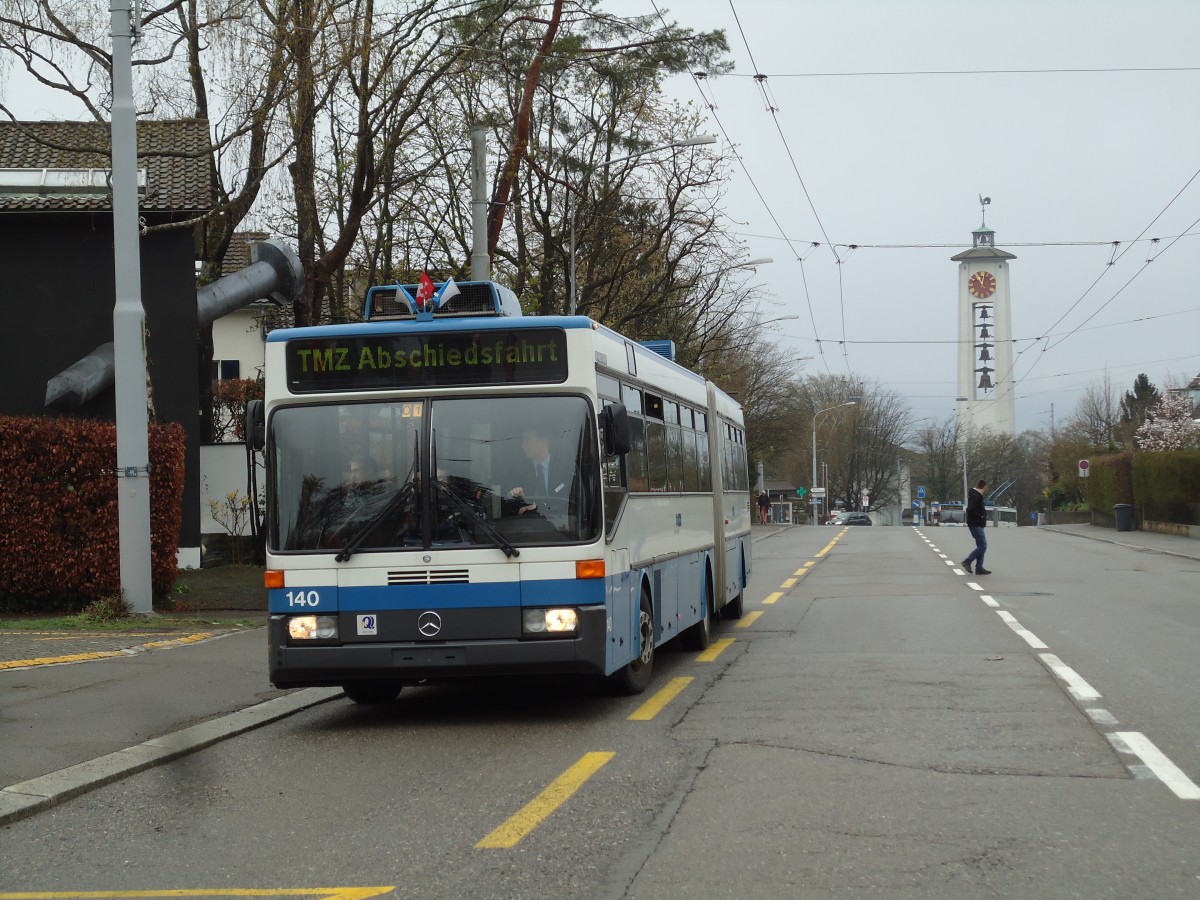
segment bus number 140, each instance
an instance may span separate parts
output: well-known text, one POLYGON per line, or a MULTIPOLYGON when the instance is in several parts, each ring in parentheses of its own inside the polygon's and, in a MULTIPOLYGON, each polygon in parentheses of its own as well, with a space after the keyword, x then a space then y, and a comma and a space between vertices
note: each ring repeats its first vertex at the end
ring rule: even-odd
POLYGON ((319 592, 315 590, 294 590, 296 591, 286 591, 285 596, 290 607, 318 607, 320 604, 320 599, 319 592))

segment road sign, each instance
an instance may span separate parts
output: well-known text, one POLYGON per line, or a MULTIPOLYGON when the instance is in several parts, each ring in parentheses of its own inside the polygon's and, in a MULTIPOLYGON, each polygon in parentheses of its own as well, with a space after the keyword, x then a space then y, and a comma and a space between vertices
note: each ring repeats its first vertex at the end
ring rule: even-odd
POLYGON ((822 487, 814 487, 811 492, 812 498, 821 498, 825 497, 826 493, 826 488, 822 487))
POLYGON ((915 500, 911 502, 914 509, 919 509, 923 506, 920 500, 915 500))
POLYGON ((1078 471, 1079 477, 1084 478, 1089 476, 1089 461, 1086 459, 1082 459, 1078 461, 1078 471))
POLYGON ((924 499, 926 495, 926 491, 925 486, 922 485, 917 487, 917 498, 924 499))

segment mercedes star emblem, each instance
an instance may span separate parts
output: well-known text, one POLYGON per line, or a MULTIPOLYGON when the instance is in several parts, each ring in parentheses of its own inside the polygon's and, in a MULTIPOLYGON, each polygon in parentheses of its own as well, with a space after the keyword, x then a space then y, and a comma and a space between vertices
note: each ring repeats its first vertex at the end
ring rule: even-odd
POLYGON ((433 611, 426 611, 419 616, 417 624, 419 632, 426 637, 434 637, 441 631, 442 625, 442 620, 439 614, 433 611))

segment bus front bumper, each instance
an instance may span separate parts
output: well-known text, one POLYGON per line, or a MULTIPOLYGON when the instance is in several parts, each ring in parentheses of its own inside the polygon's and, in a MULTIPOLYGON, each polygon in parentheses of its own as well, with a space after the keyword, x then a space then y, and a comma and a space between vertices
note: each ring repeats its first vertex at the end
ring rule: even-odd
POLYGON ((278 688, 338 686, 357 681, 393 681, 404 683, 478 676, 541 674, 605 674, 607 627, 606 611, 603 607, 580 608, 580 623, 576 636, 561 638, 451 640, 447 641, 378 641, 307 645, 288 640, 286 615, 271 615, 268 629, 270 682, 278 688))

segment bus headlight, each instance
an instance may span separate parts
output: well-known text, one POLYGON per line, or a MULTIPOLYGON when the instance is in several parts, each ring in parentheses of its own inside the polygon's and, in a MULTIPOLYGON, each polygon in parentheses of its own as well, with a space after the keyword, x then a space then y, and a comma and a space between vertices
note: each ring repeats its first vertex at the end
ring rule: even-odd
POLYGON ((304 615, 291 617, 288 621, 288 629, 289 637, 294 640, 325 640, 336 639, 338 635, 337 618, 332 616, 326 616, 304 615))
POLYGON ((554 636, 574 634, 578 628, 578 611, 572 608, 552 608, 550 609, 532 609, 524 611, 523 618, 523 631, 526 636, 554 636))

